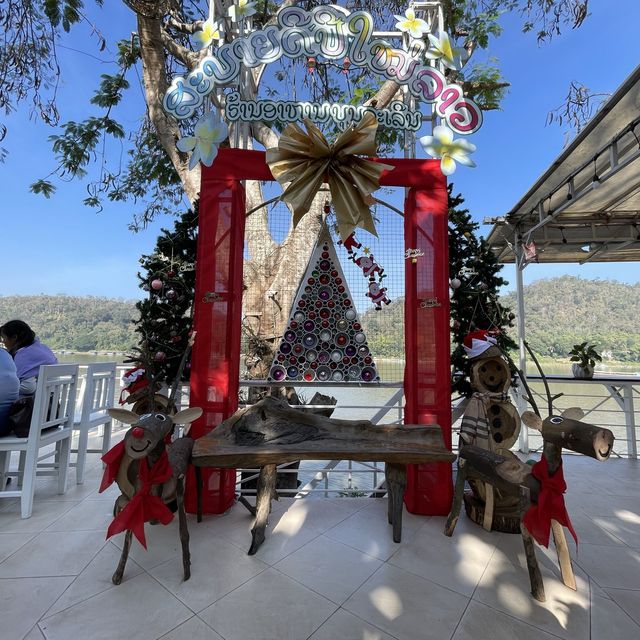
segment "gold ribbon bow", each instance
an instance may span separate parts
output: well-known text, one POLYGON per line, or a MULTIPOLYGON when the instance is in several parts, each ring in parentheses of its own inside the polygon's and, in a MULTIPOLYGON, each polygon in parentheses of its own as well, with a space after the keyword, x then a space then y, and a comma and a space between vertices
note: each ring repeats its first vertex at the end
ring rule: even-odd
POLYGON ((373 192, 379 188, 379 178, 383 171, 394 167, 362 158, 357 155, 376 155, 375 137, 378 123, 374 114, 366 113, 360 122, 341 133, 331 146, 320 130, 310 121, 304 120, 307 133, 294 123, 289 124, 282 133, 277 147, 266 150, 266 161, 274 177, 285 188, 282 198, 292 207, 294 228, 309 209, 324 180, 328 182, 341 238, 344 242, 358 226, 377 236, 376 230, 369 206, 374 203, 373 192))

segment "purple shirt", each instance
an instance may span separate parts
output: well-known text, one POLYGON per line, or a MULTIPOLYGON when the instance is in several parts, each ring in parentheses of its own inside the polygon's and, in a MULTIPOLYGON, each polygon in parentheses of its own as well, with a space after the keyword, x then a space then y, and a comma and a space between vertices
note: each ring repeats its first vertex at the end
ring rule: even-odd
POLYGON ((14 355, 14 359, 17 371, 17 375, 20 381, 37 376, 41 365, 52 365, 58 363, 57 359, 51 350, 37 339, 30 345, 18 349, 14 355))

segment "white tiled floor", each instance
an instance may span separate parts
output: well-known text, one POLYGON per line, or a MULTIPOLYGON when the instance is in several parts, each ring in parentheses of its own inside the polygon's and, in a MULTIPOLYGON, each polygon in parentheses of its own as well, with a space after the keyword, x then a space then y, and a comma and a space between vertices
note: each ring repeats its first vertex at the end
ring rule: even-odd
POLYGON ((122 585, 114 587, 110 579, 120 556, 121 537, 104 540, 116 492, 96 493, 102 471, 96 456, 92 456, 84 486, 70 485, 66 495, 57 495, 51 479, 39 479, 32 519, 20 520, 17 500, 0 500, 0 637, 4 640, 135 640, 427 640, 554 640, 640 640, 640 462, 616 459, 603 464, 583 458, 566 456, 567 504, 580 540, 578 551, 570 541, 579 589, 573 593, 561 583, 553 551, 537 550, 545 584, 547 603, 532 600, 520 537, 485 532, 462 516, 452 539, 441 534, 445 518, 404 515, 402 544, 393 544, 386 518, 386 499, 284 500, 274 506, 266 541, 256 556, 249 557, 251 516, 240 504, 223 516, 207 516, 200 525, 189 515, 193 578, 183 583, 177 524, 146 527, 148 552, 134 542, 122 585))

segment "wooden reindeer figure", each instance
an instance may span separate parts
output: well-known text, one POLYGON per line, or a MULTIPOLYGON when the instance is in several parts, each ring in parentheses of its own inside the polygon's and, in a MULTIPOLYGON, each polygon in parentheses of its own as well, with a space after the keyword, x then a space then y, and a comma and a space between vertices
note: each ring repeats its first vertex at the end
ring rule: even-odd
POLYGON ((535 554, 533 539, 547 547, 552 530, 562 577, 564 584, 575 590, 576 584, 563 526, 567 527, 578 542, 564 504, 563 494, 566 489, 562 469, 562 448, 603 461, 609 458, 615 438, 610 430, 580 421, 584 413, 578 408, 568 409, 561 414, 555 413, 552 404, 558 396, 552 397, 545 377, 535 357, 531 354, 542 376, 548 399, 548 416, 543 420, 523 377, 522 381, 535 412, 523 412, 522 420, 529 427, 540 431, 544 442, 542 459, 532 466, 517 459, 471 445, 462 447, 459 454, 457 478, 452 508, 445 526, 444 534, 452 537, 459 515, 463 499, 465 480, 470 479, 486 482, 506 495, 518 496, 520 525, 533 597, 540 602, 545 602, 544 586, 535 554))
POLYGON ((160 411, 139 416, 130 410, 115 408, 109 410, 110 417, 132 426, 125 435, 124 440, 102 457, 106 466, 100 490, 102 492, 115 481, 122 492, 114 504, 114 519, 108 529, 107 537, 126 531, 120 562, 112 578, 114 584, 121 584, 133 534, 146 549, 144 522, 168 524, 173 518, 173 512, 178 509, 183 558, 184 580, 188 580, 190 576, 189 538, 184 507, 184 478, 194 441, 186 435, 167 445, 165 440, 171 435, 175 424, 189 424, 201 416, 202 408, 185 409, 172 416, 160 411))

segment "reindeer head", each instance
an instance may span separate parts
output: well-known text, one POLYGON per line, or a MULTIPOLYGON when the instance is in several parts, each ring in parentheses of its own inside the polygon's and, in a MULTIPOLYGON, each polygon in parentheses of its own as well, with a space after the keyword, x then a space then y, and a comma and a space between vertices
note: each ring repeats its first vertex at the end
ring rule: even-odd
POLYGON ((140 459, 149 455, 172 431, 174 424, 189 424, 202 415, 202 409, 193 407, 181 411, 172 416, 162 412, 156 412, 140 416, 132 411, 118 408, 113 408, 108 411, 111 417, 124 423, 132 425, 125 435, 124 441, 126 454, 133 459, 140 459))

